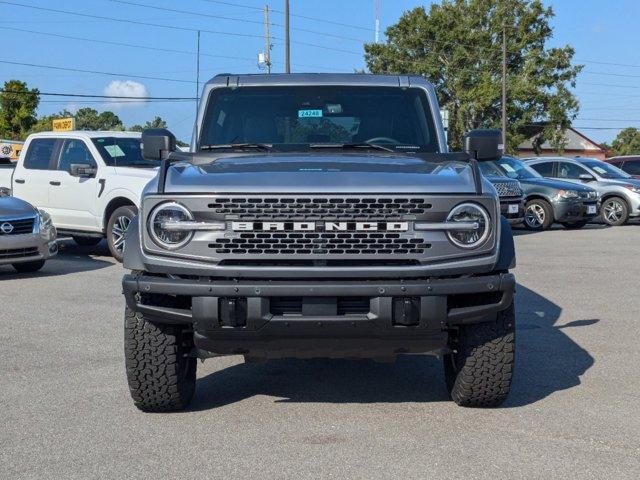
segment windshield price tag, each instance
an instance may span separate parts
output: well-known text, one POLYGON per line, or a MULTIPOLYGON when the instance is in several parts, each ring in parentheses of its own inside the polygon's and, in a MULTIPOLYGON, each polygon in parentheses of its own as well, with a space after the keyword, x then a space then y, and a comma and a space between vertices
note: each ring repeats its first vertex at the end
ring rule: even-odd
POLYGON ((298 113, 298 118, 319 118, 323 117, 323 110, 321 109, 307 109, 303 110, 299 110, 298 113))

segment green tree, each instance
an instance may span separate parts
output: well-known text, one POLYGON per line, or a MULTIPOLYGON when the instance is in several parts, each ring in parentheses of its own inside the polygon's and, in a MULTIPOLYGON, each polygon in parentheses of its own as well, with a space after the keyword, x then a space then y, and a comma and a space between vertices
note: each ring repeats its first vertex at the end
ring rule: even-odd
POLYGON ((541 123, 545 125, 541 136, 536 139, 534 147, 539 147, 546 139, 561 150, 562 134, 577 114, 578 102, 569 90, 582 67, 572 65, 573 47, 547 48, 546 44, 553 34, 548 21, 554 16, 551 8, 545 8, 539 0, 446 0, 438 4, 432 4, 428 13, 423 6, 405 12, 398 22, 386 30, 387 43, 381 44, 365 44, 365 57, 369 70, 374 73, 406 73, 423 75, 435 85, 441 107, 449 110, 449 142, 453 148, 461 148, 463 132, 475 128, 501 128, 502 25, 507 25, 507 85, 508 91, 507 114, 507 151, 514 152, 518 144, 526 139, 527 127, 535 123, 541 123))
POLYGON ((618 156, 619 155, 636 155, 640 154, 640 130, 632 127, 621 130, 611 144, 612 155, 618 156))
POLYGON ((130 131, 141 132, 145 129, 154 128, 167 128, 167 124, 165 120, 158 116, 157 116, 152 120, 146 122, 144 126, 137 124, 134 125, 129 128, 130 131))
POLYGON ((75 114, 76 122, 76 128, 79 130, 124 130, 124 125, 118 116, 114 113, 110 111, 106 111, 99 113, 97 110, 87 107, 79 109, 75 114))
POLYGON ((0 97, 0 137, 16 140, 22 140, 27 136, 30 129, 36 122, 36 111, 40 100, 38 89, 29 89, 26 83, 18 80, 9 80, 4 83, 0 97))

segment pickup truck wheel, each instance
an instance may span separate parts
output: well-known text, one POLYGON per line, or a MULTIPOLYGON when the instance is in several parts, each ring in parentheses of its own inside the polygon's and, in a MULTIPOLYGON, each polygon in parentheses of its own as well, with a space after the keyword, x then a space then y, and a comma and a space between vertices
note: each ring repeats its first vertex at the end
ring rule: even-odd
POLYGON ((524 222, 525 229, 541 231, 550 228, 554 221, 553 208, 547 201, 540 199, 532 199, 526 203, 525 207, 524 222))
POLYGON ((88 246, 86 247, 98 245, 97 244, 103 239, 99 237, 88 237, 78 236, 74 236, 72 237, 75 243, 80 246, 88 246))
POLYGON ((45 265, 45 260, 40 260, 36 261, 27 262, 12 264, 13 268, 20 273, 30 273, 38 271, 45 265))
POLYGON ((107 223, 107 241, 109 249, 112 255, 118 262, 122 262, 124 251, 125 235, 131 221, 137 214, 137 209, 133 206, 127 205, 118 208, 112 213, 107 223))
POLYGON ((496 407, 503 403, 509 394, 515 359, 515 316, 513 303, 509 308, 498 313, 496 322, 462 325, 457 333, 452 335, 449 346, 453 352, 444 356, 444 368, 447 385, 450 396, 458 405, 468 407, 496 407))
POLYGON ((618 197, 612 197, 607 199, 602 203, 601 210, 601 215, 604 222, 612 226, 620 226, 626 223, 629 217, 629 208, 626 201, 622 198, 618 197))
POLYGON ((189 355, 193 345, 193 334, 182 326, 156 323, 146 319, 143 315, 126 308, 124 336, 126 374, 131 395, 137 408, 146 412, 165 412, 182 410, 189 404, 195 391, 197 360, 189 355))

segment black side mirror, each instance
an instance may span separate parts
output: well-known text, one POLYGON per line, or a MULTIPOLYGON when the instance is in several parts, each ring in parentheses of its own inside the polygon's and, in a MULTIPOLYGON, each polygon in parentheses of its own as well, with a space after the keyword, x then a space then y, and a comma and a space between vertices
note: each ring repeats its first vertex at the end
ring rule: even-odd
POLYGON ((176 149, 176 138, 171 132, 166 129, 147 129, 142 132, 141 148, 142 146, 142 157, 148 160, 161 160, 167 157, 169 153, 176 149))
POLYGON ((77 177, 94 177, 97 173, 97 169, 95 166, 88 164, 70 164, 69 171, 69 175, 77 177))
POLYGON ((595 180, 593 176, 589 174, 585 173, 579 174, 579 180, 590 182, 595 180))
POLYGON ((471 157, 479 161, 483 161, 496 160, 502 157, 504 147, 502 143, 502 134, 501 130, 493 129, 478 129, 467 132, 464 136, 464 151, 471 157))

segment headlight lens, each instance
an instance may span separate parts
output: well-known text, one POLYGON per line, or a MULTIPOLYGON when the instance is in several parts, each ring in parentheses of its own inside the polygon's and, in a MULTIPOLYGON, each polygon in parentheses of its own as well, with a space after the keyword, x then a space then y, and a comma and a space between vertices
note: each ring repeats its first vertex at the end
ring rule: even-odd
POLYGON ((162 228, 165 222, 193 221, 195 216, 184 206, 175 202, 169 202, 162 204, 155 208, 149 218, 148 223, 148 230, 154 242, 161 247, 167 249, 172 250, 180 248, 189 242, 193 235, 193 231, 172 231, 162 228))
POLYGON ((453 208, 446 219, 447 222, 464 222, 466 225, 470 223, 475 224, 475 228, 467 228, 459 230, 448 230, 447 235, 451 242, 461 248, 469 249, 478 247, 484 243, 490 234, 491 228, 489 215, 484 208, 477 204, 473 203, 463 203, 453 208))
POLYGON ((52 221, 50 216, 46 211, 42 210, 38 210, 39 220, 39 225, 40 231, 45 231, 51 228, 52 226, 52 221))
POLYGON ((579 198, 579 195, 578 191, 574 190, 559 190, 557 196, 558 198, 563 199, 568 199, 579 198))

